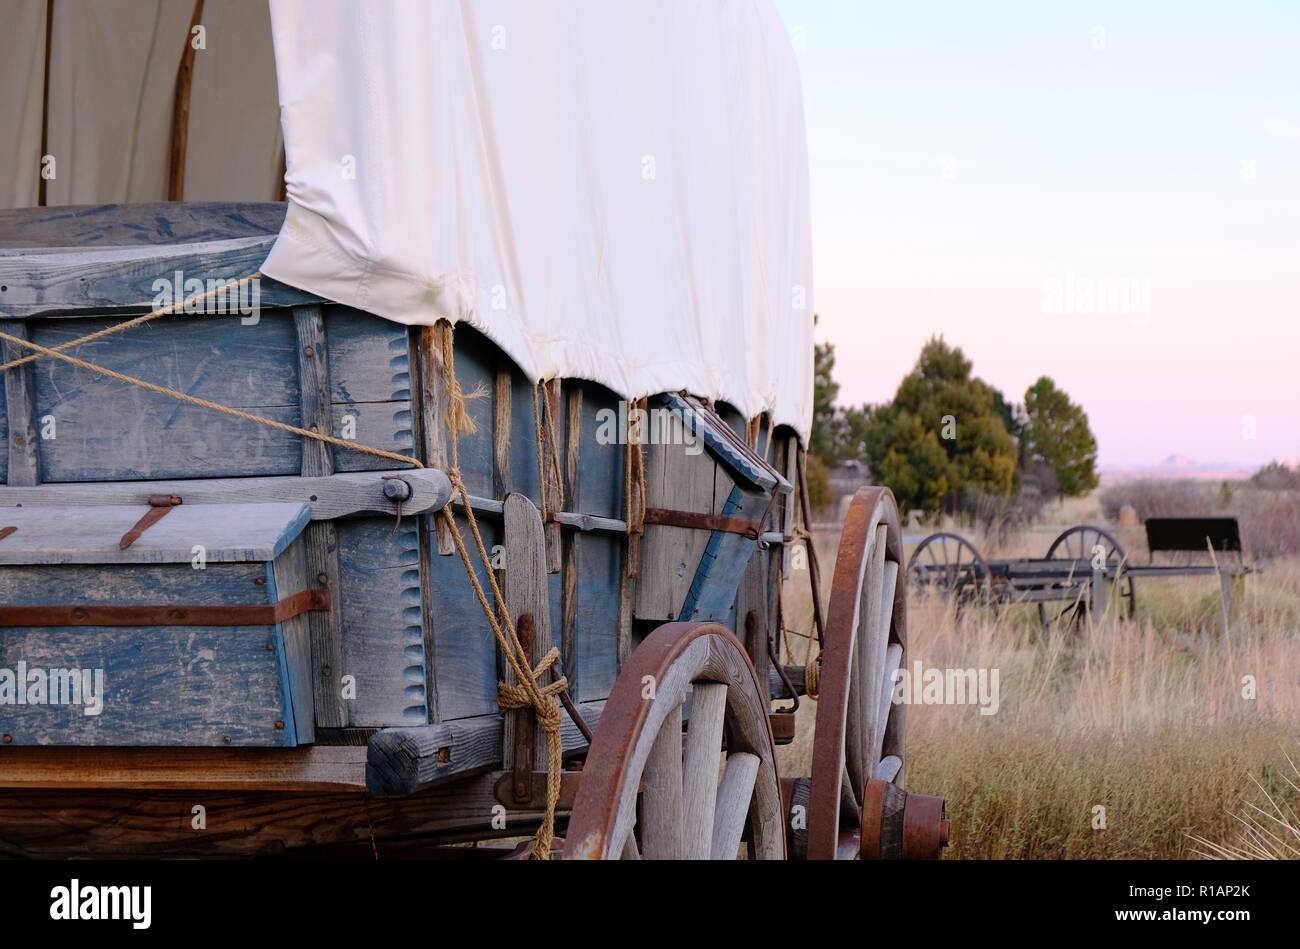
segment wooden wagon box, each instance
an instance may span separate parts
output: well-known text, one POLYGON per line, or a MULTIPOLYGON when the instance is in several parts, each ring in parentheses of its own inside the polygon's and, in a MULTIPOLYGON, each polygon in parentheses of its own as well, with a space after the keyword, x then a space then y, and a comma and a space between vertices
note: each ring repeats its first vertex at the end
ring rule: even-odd
POLYGON ((10 745, 225 746, 294 746, 314 739, 307 612, 329 608, 328 592, 309 586, 301 534, 310 517, 303 503, 158 504, 154 506, 14 507, 0 511, 0 732, 10 745), (130 539, 142 517, 156 520, 130 539))

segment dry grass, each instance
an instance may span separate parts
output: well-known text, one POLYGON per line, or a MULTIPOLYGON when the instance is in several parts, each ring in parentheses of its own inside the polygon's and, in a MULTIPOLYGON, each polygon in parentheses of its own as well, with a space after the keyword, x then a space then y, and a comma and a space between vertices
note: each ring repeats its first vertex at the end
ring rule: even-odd
MULTIPOLYGON (((975 706, 911 706, 908 715, 907 786, 946 796, 955 831, 951 858, 1175 858, 1215 852, 1210 844, 1252 857, 1259 843, 1242 821, 1271 815, 1294 828, 1300 792, 1287 761, 1300 735, 1300 559, 1271 562, 1264 573, 1253 577, 1234 634, 1226 640, 1217 634, 1217 582, 1214 578, 1150 583, 1139 589, 1139 616, 1132 622, 1109 618, 1082 634, 1040 632, 1036 616, 1024 608, 964 611, 959 617, 941 597, 912 597, 909 606, 909 663, 921 660, 926 667, 999 669, 1002 705, 996 715, 980 716, 975 706), (1105 829, 1094 828, 1099 806, 1104 808, 1105 829)), ((780 750, 783 774, 808 773, 813 703, 805 701, 797 744, 780 750)), ((807 592, 796 575, 786 591, 787 616, 800 631, 810 628, 807 592)), ((835 537, 818 538, 825 560, 834 555, 835 537)), ((1061 521, 1075 524, 1093 511, 1071 509, 1061 521)), ((1046 547, 1034 536, 1020 541, 1039 557, 1046 547)))

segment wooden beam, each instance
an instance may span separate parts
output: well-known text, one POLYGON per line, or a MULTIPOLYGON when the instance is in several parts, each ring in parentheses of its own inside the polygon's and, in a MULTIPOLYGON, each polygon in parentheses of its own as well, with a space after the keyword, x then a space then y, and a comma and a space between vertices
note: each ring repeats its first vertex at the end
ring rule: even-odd
POLYGON ((541 407, 544 423, 549 410, 549 417, 555 426, 553 430, 547 428, 548 436, 544 449, 543 470, 540 474, 539 491, 545 492, 546 506, 551 518, 545 525, 546 553, 548 573, 557 574, 561 571, 562 562, 561 539, 561 524, 553 518, 562 508, 561 498, 565 459, 559 453, 559 443, 562 437, 565 420, 560 411, 561 403, 561 382, 557 377, 542 384, 539 398, 545 400, 541 407))
MULTIPOLYGON (((511 492, 504 500, 504 544, 505 548, 502 590, 507 610, 515 621, 522 642, 529 651, 528 662, 533 666, 551 649, 552 641, 548 602, 548 586, 544 529, 539 512, 525 495, 511 492)), ((532 708, 505 712, 502 762, 506 770, 521 769, 520 776, 529 786, 515 789, 522 798, 531 794, 531 772, 544 762, 546 737, 532 708), (532 729, 532 737, 519 735, 520 729, 532 729)), ((502 679, 508 686, 518 683, 508 663, 502 661, 502 679)))
POLYGON ((42 248, 57 248, 69 253, 74 248, 95 248, 196 243, 257 236, 276 237, 287 213, 285 204, 270 202, 204 202, 160 203, 80 205, 51 208, 21 208, 0 210, 0 250, 19 250, 27 252, 42 248))
MULTIPOLYGON (((35 412, 35 383, 32 362, 5 372, 4 381, 7 405, 8 443, 8 484, 12 486, 32 486, 40 483, 40 471, 35 412)), ((6 361, 30 354, 14 344, 6 342, 0 348, 6 361)), ((8 328, 11 335, 24 339, 30 339, 29 330, 25 320, 11 324, 8 328)))
MULTIPOLYGON (((405 515, 439 511, 450 500, 450 484, 445 473, 432 469, 399 470, 346 473, 311 478, 295 476, 46 484, 0 488, 0 508, 22 505, 71 507, 144 504, 151 495, 181 495, 187 504, 300 502, 307 505, 312 520, 326 520, 369 514, 396 517, 396 503, 384 495, 386 476, 399 478, 410 487, 410 495, 401 505, 405 515)), ((6 373, 6 384, 28 366, 6 373)))
MULTIPOLYGON (((387 728, 371 737, 366 760, 366 785, 372 794, 380 796, 410 794, 472 773, 502 767, 503 715, 491 714, 421 726, 387 728)), ((575 724, 565 715, 561 730, 565 754, 584 753, 588 744, 575 724)), ((596 728, 606 702, 601 701, 578 704, 579 714, 592 729, 596 728)))
MULTIPOLYGON (((0 792, 0 855, 17 857, 154 856, 278 856, 290 852, 335 852, 368 860, 402 852, 426 855, 431 844, 531 835, 541 821, 541 810, 508 809, 502 826, 495 788, 503 773, 490 771, 415 795, 374 799, 356 790, 264 791, 248 785, 220 791, 205 789, 200 797, 188 790, 82 790, 30 788, 0 792), (193 827, 195 804, 205 807, 206 829, 193 827)), ((331 748, 314 751, 336 753, 359 749, 331 748)))
MULTIPOLYGON (((416 368, 419 396, 420 445, 425 463, 432 468, 447 469, 450 464, 448 438, 446 368, 444 360, 445 335, 451 331, 450 325, 441 321, 430 327, 419 327, 416 331, 416 368)), ((446 556, 455 553, 454 543, 444 518, 434 517, 432 523, 439 555, 446 556)))
POLYGON ((261 748, 115 747, 90 747, 6 746, 3 752, 3 766, 0 770, 0 788, 55 789, 152 789, 173 788, 196 789, 359 790, 365 787, 366 748, 352 746, 330 747, 316 746, 288 749, 261 748))
MULTIPOLYGON (((233 281, 257 272, 269 253, 274 237, 262 236, 169 246, 65 248, 24 251, 0 251, 0 282, 9 288, 4 295, 4 315, 11 317, 119 313, 152 311, 158 294, 153 285, 160 276, 182 271, 187 279, 233 281)), ((321 298, 262 276, 258 282, 259 304, 262 309, 325 302, 321 298)), ((251 303, 251 289, 246 297, 251 303)))
POLYGON ((54 0, 46 0, 45 21, 42 108, 42 117, 40 151, 38 158, 38 205, 43 208, 48 204, 47 181, 44 175, 44 160, 49 151, 50 78, 51 69, 52 36, 54 17, 54 0))
POLYGON ((196 49, 193 44, 194 29, 200 25, 204 7, 204 0, 195 0, 191 21, 185 37, 185 44, 178 68, 173 101, 169 164, 168 201, 183 201, 188 138, 189 116, 196 49))
MULTIPOLYGON (((340 677, 342 669, 342 606, 337 529, 331 521, 318 521, 308 525, 305 534, 307 574, 311 581, 330 590, 332 594, 329 611, 314 611, 306 620, 310 638, 315 720, 322 729, 337 729, 349 725, 347 704, 343 698, 340 677)), ((313 306, 294 307, 299 375, 301 424, 312 431, 329 434, 332 427, 327 341, 321 307, 313 306)), ((304 478, 328 477, 334 473, 333 457, 328 444, 302 439, 302 474, 304 478)))

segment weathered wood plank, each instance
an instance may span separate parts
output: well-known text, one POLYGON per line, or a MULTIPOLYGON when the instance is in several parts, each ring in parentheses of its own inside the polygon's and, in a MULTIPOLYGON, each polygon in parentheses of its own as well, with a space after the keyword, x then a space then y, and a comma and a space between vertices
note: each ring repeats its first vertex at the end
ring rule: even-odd
MULTIPOLYGON (((301 409, 300 426, 319 433, 329 433, 331 424, 329 360, 324 322, 320 306, 300 306, 293 309, 299 377, 299 394, 301 409)), ((319 477, 334 474, 334 467, 329 444, 303 439, 301 474, 306 477, 319 477)))
POLYGON ((308 519, 305 505, 281 502, 277 504, 178 505, 151 526, 125 551, 118 544, 148 509, 144 506, 101 505, 78 508, 24 506, 5 510, 5 525, 18 528, 0 544, 0 564, 189 564, 199 554, 208 564, 273 560, 300 534, 308 519))
POLYGON ((275 237, 282 226, 287 207, 285 203, 190 202, 180 203, 157 203, 85 205, 0 210, 0 249, 94 247, 118 245, 162 245, 207 242, 249 237, 275 237))
POLYGON ((558 574, 562 567, 561 549, 561 525, 553 517, 565 506, 562 499, 567 457, 567 433, 566 416, 561 413, 561 381, 557 378, 548 381, 541 386, 539 406, 543 413, 543 430, 546 434, 543 456, 543 474, 541 490, 545 493, 547 509, 551 519, 545 524, 547 566, 550 574, 558 574))
MULTIPOLYGON (((32 363, 6 371, 4 379, 5 409, 5 431, 8 447, 5 461, 7 482, 12 485, 36 485, 41 480, 35 419, 34 415, 35 383, 32 363)), ((0 348, 4 360, 8 361, 28 354, 15 344, 6 342, 0 348)), ((23 339, 30 339, 28 326, 24 321, 12 324, 10 334, 23 339)))
MULTIPOLYGON (((532 630, 528 661, 534 665, 551 649, 552 641, 544 528, 538 511, 526 496, 513 492, 504 498, 503 531, 505 551, 502 590, 508 612, 519 629, 522 617, 530 615, 532 630)), ((530 709, 505 713, 503 732, 503 764, 508 771, 519 766, 520 728, 532 727, 533 760, 525 766, 531 771, 544 761, 546 735, 530 709)), ((511 686, 519 681, 503 657, 502 664, 502 681, 511 686)))
POLYGON ((414 518, 404 518, 400 524, 384 518, 363 518, 337 524, 340 572, 342 676, 352 676, 356 697, 347 702, 349 727, 362 727, 396 725, 427 722, 423 644, 424 638, 417 523, 414 518))
MULTIPOLYGON (((443 347, 449 325, 440 321, 436 326, 416 328, 416 374, 419 380, 420 394, 420 427, 422 456, 426 464, 433 468, 445 470, 450 467, 450 458, 447 427, 447 381, 443 347)), ((432 517, 430 522, 436 542, 436 555, 449 556, 455 552, 453 540, 443 517, 432 517)))
MULTIPOLYGON (((274 237, 245 237, 200 243, 148 247, 68 248, 34 251, 0 251, 0 284, 5 285, 3 316, 19 318, 90 312, 103 313, 148 312, 156 308, 159 290, 154 285, 160 279, 171 280, 178 271, 187 279, 227 282, 255 274, 269 253, 274 237)), ((257 282, 255 299, 251 285, 239 295, 253 307, 265 309, 323 302, 321 298, 262 276, 257 282)), ((194 294, 181 292, 181 300, 194 294)))
POLYGON ((511 459, 511 437, 514 411, 512 376, 509 368, 497 368, 493 380, 492 473, 492 496, 503 499, 512 490, 515 482, 511 459))
MULTIPOLYGON (((0 854, 19 857, 118 856, 280 856, 290 852, 350 854, 368 860, 406 853, 428 856, 430 844, 532 834, 542 817, 540 811, 508 810, 504 827, 494 825, 498 772, 490 771, 418 794, 376 799, 355 791, 309 791, 205 790, 201 802, 206 809, 207 831, 193 830, 194 792, 186 790, 126 790, 106 791, 25 789, 0 792, 0 854)), ((284 771, 351 771, 347 763, 322 760, 321 754, 341 755, 362 749, 318 748, 291 751, 259 750, 260 757, 287 760, 284 771), (311 765, 295 765, 293 756, 304 752, 317 756, 311 765)), ((177 771, 190 767, 181 759, 177 771)))
MULTIPOLYGON (((710 534, 680 609, 680 619, 711 620, 732 625, 731 614, 735 604, 739 585, 750 560, 757 547, 757 542, 741 534, 714 531, 710 534)), ((734 486, 720 514, 757 522, 767 508, 769 497, 734 486)))
MULTIPOLYGON (((291 725, 298 744, 309 744, 316 741, 312 635, 309 618, 329 614, 321 611, 309 611, 292 617, 280 624, 292 719, 291 725)), ((270 602, 289 597, 303 590, 322 585, 309 580, 305 538, 300 538, 267 568, 270 602)))
MULTIPOLYGON (((373 795, 405 795, 480 771, 501 767, 504 723, 502 714, 491 714, 422 726, 385 729, 371 737, 366 762, 366 784, 373 795)), ((587 747, 586 739, 566 714, 561 729, 565 754, 584 752, 587 747)), ((597 727, 605 702, 579 703, 578 712, 591 728, 597 727)), ((462 784, 454 781, 450 787, 461 788, 462 784)))
MULTIPOLYGON (((308 525, 304 540, 303 571, 333 593, 329 610, 312 612, 296 619, 307 636, 309 674, 313 704, 309 711, 313 724, 318 720, 322 728, 340 728, 347 724, 347 714, 336 672, 342 665, 342 618, 336 526, 325 521, 308 525)), ((329 354, 322 308, 315 306, 294 307, 302 425, 316 432, 328 432, 332 423, 329 354)), ((333 454, 329 445, 305 439, 302 448, 302 474, 304 478, 328 477, 334 474, 333 454)), ((295 712, 301 705, 300 695, 294 694, 295 712)))
POLYGON ((448 502, 451 487, 444 473, 431 469, 405 469, 399 470, 338 474, 322 478, 268 477, 48 484, 24 488, 0 487, 0 508, 24 505, 70 507, 109 505, 146 505, 149 495, 166 494, 182 496, 185 505, 288 502, 306 504, 312 520, 326 520, 362 514, 375 514, 396 517, 396 503, 384 496, 385 476, 400 477, 411 489, 409 498, 402 502, 402 512, 411 514, 438 511, 448 502))
POLYGON ((286 749, 194 748, 6 747, 0 772, 0 789, 139 789, 185 788, 202 789, 365 790, 365 746, 322 747, 286 749))
POLYGON ((576 555, 576 598, 574 634, 578 683, 574 695, 583 701, 603 699, 611 692, 620 665, 619 649, 620 629, 619 591, 624 578, 621 565, 624 543, 622 538, 590 535, 575 535, 570 539, 576 555))
MULTIPOLYGON (((438 660, 439 681, 455 684, 439 691, 438 719, 444 723, 450 720, 493 713, 496 709, 497 651, 492 633, 472 592, 460 557, 434 557, 430 559, 428 585, 439 593, 437 612, 431 617, 438 660)), ((484 589, 488 589, 486 574, 474 551, 467 520, 463 514, 456 513, 456 523, 471 552, 471 562, 484 589)), ((500 522, 479 519, 480 529, 490 557, 500 535, 500 522)))
POLYGON ((412 400, 412 373, 408 327, 343 305, 333 304, 324 309, 329 348, 330 384, 330 402, 346 404, 412 400))
MULTIPOLYGON (((661 525, 647 525, 641 551, 642 566, 634 612, 637 619, 664 621, 677 619, 709 539, 709 533, 661 525)), ((656 444, 646 446, 646 506, 708 514, 714 513, 714 482, 716 463, 705 453, 690 455, 681 444, 656 444)))
MULTIPOLYGON (((97 627, 61 628, 7 628, 0 636, 0 668, 17 669, 92 670, 92 691, 101 707, 97 714, 89 704, 28 704, 6 716, 6 744, 125 745, 294 746, 293 719, 285 690, 284 647, 278 626, 251 627, 166 627, 147 630, 97 627)), ((244 601, 255 601, 251 589, 266 590, 252 587, 244 601)))

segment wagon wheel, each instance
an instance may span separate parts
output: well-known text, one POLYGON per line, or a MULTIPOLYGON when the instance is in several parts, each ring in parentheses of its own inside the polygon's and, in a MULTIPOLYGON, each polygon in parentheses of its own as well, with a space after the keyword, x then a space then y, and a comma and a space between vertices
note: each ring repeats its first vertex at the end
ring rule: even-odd
POLYGON ((633 653, 618 678, 603 711, 584 768, 568 826, 566 857, 585 859, 736 859, 743 839, 752 859, 781 859, 785 853, 780 794, 766 701, 744 648, 728 629, 715 623, 671 623, 658 627, 633 653), (689 702, 689 728, 683 741, 683 708, 689 702))
MULTIPOLYGON (((1096 546, 1103 547, 1107 566, 1117 566, 1127 558, 1124 549, 1115 537, 1103 528, 1090 525, 1077 525, 1066 530, 1053 541, 1047 552, 1047 559, 1091 561, 1096 546)), ((1058 611, 1050 604, 1040 602, 1038 606, 1041 624, 1048 629, 1055 622, 1065 619, 1070 622, 1076 622, 1086 617, 1089 607, 1089 597, 1085 595, 1058 611)), ((1134 617, 1136 601, 1132 576, 1124 575, 1119 585, 1119 595, 1123 604, 1122 609, 1129 618, 1134 617)))
POLYGON ((959 606, 975 603, 988 603, 990 598, 990 572, 986 562, 976 547, 969 541, 957 534, 946 532, 938 532, 923 539, 914 550, 908 562, 909 582, 919 590, 939 590, 954 597, 959 606))
POLYGON ((902 788, 903 777, 905 705, 893 703, 893 674, 904 663, 906 585, 897 582, 903 556, 896 503, 887 488, 860 488, 850 504, 842 532, 827 613, 824 649, 821 656, 820 689, 816 712, 812 771, 807 814, 807 856, 811 859, 855 858, 859 854, 863 805, 868 781, 875 778, 902 788))

